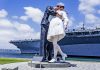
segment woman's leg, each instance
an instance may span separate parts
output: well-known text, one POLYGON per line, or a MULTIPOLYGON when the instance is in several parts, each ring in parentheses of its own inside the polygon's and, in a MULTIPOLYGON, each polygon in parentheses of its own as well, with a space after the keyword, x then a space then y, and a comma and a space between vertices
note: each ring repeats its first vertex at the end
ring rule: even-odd
POLYGON ((53 42, 54 54, 54 59, 56 59, 58 51, 57 45, 57 41, 56 37, 53 37, 53 42))
POLYGON ((66 57, 68 56, 64 53, 62 51, 59 45, 56 47, 58 48, 58 52, 62 55, 62 59, 65 60, 65 56, 66 57))
POLYGON ((48 62, 53 62, 57 61, 57 54, 58 50, 57 45, 57 39, 54 37, 52 37, 53 47, 54 51, 54 55, 53 59, 52 59, 48 62))
POLYGON ((59 45, 57 43, 57 48, 59 53, 62 55, 64 55, 64 54, 61 49, 59 45))
POLYGON ((56 36, 53 38, 53 42, 54 52, 54 58, 56 59, 58 51, 63 57, 65 54, 66 53, 63 53, 60 47, 57 43, 58 39, 58 36, 56 36))
MULTIPOLYGON (((59 44, 56 43, 56 46, 57 46, 57 51, 62 55, 62 59, 65 61, 65 57, 67 57, 67 55, 64 53, 63 52, 60 47, 59 44)), ((56 39, 58 39, 59 38, 59 36, 56 36, 56 39), (58 37, 58 38, 57 37, 58 37)))
POLYGON ((52 38, 53 45, 54 51, 54 59, 53 59, 48 62, 55 62, 57 58, 57 53, 59 52, 62 56, 63 60, 65 60, 66 54, 62 52, 61 48, 60 47, 57 43, 58 39, 58 36, 56 36, 52 38))

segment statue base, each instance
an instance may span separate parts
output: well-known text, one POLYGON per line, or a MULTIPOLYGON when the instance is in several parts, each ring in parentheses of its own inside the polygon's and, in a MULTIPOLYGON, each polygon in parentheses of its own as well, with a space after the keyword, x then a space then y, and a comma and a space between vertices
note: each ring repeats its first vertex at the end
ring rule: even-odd
POLYGON ((30 66, 36 68, 63 68, 70 67, 72 65, 68 62, 60 62, 52 63, 44 62, 36 61, 32 61, 27 64, 30 66))

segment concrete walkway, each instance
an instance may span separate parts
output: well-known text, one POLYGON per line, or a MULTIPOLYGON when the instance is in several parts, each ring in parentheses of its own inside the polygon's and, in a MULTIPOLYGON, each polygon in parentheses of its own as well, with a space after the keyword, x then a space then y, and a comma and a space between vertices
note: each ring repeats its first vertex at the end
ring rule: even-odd
POLYGON ((24 62, 14 63, 8 64, 0 65, 0 70, 5 67, 7 68, 11 67, 9 68, 13 67, 11 68, 16 67, 18 67, 18 70, 100 70, 100 62, 90 62, 76 61, 66 61, 72 64, 76 65, 77 66, 73 66, 66 68, 35 68, 28 66, 28 62, 24 62))

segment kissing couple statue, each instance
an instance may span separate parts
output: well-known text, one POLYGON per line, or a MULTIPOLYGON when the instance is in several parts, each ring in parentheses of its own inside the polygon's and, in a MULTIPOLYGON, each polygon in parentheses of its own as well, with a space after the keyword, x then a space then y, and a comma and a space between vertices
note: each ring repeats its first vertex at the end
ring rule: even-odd
POLYGON ((64 62, 65 61, 65 57, 67 57, 67 56, 61 49, 57 42, 64 38, 66 34, 65 31, 66 27, 67 29, 68 22, 68 20, 69 22, 68 17, 65 11, 64 10, 65 7, 63 3, 59 3, 54 7, 51 6, 47 7, 42 20, 41 23, 41 49, 42 49, 40 53, 44 52, 43 53, 43 57, 42 61, 55 62, 57 61, 57 57, 58 51, 61 55, 64 62), (55 55, 52 57, 52 48, 54 52, 53 54, 55 55))

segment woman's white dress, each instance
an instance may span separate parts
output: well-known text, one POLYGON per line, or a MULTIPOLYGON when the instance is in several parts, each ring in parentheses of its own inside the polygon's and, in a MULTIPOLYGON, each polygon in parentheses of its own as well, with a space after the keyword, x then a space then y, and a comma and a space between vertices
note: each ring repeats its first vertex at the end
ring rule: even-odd
POLYGON ((62 15, 64 21, 61 21, 63 20, 58 17, 55 17, 51 19, 48 31, 47 38, 48 41, 52 42, 52 41, 55 36, 59 36, 57 37, 58 39, 57 38, 58 42, 60 40, 63 38, 64 38, 65 34, 65 30, 64 25, 66 25, 68 21, 67 14, 63 11, 59 11, 61 10, 57 11, 60 15, 62 15))

